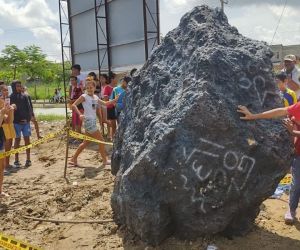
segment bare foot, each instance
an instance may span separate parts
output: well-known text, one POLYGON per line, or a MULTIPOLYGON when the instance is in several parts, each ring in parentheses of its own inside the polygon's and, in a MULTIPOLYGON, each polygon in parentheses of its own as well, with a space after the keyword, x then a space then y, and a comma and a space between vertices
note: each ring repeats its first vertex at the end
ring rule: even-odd
POLYGON ((78 161, 73 158, 72 157, 69 161, 69 164, 74 167, 77 167, 78 166, 77 162, 78 161))
POLYGON ((103 161, 102 164, 105 168, 105 166, 110 166, 111 164, 111 160, 105 160, 107 161, 103 161))
POLYGON ((0 194, 0 198, 5 198, 9 197, 9 194, 2 192, 0 194))

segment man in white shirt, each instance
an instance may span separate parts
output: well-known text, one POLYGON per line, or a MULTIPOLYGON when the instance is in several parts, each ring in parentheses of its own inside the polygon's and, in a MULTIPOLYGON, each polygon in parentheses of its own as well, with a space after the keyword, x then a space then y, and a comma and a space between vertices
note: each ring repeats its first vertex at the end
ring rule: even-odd
POLYGON ((289 88, 294 91, 295 91, 298 101, 300 98, 300 83, 299 78, 300 74, 299 70, 296 66, 296 56, 294 55, 286 55, 284 58, 284 68, 282 71, 286 73, 288 78, 288 88, 289 88))

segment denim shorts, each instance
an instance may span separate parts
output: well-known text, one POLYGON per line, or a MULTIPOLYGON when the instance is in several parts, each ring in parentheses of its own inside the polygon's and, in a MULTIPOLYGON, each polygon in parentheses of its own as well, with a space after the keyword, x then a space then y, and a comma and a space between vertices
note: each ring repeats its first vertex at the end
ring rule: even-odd
POLYGON ((290 192, 289 201, 290 210, 295 212, 299 204, 300 196, 300 156, 296 156, 293 160, 291 168, 292 180, 290 192))
POLYGON ((30 123, 18 124, 20 123, 14 123, 14 126, 16 134, 16 138, 20 138, 21 137, 21 133, 24 137, 28 137, 31 136, 31 130, 30 123))
POLYGON ((86 118, 84 120, 84 124, 85 132, 91 134, 92 134, 98 130, 97 125, 97 121, 96 119, 86 118))

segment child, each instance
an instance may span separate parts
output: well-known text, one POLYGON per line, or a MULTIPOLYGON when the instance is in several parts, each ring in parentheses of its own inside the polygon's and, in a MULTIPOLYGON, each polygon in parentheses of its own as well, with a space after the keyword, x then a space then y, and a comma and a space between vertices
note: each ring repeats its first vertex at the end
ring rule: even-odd
MULTIPOLYGON (((2 125, 5 137, 5 151, 10 151, 12 147, 13 139, 17 137, 16 136, 15 130, 13 122, 14 118, 14 105, 11 105, 7 117, 4 121, 2 125)), ((3 86, 0 86, 2 97, 1 95, 0 103, 0 107, 2 108, 6 105, 4 104, 10 105, 10 99, 8 96, 8 87, 5 85, 1 85, 3 86)), ((10 167, 9 161, 10 157, 8 155, 5 160, 6 161, 5 163, 6 167, 5 174, 9 174, 8 170, 11 166, 10 167)))
MULTIPOLYGON (((95 72, 90 72, 87 77, 90 78, 95 81, 96 85, 95 93, 94 94, 100 98, 101 98, 101 85, 95 72)), ((101 109, 97 109, 97 116, 99 120, 99 123, 102 124, 102 116, 101 109)))
POLYGON ((288 80, 287 76, 285 72, 282 72, 277 75, 276 76, 276 80, 278 87, 282 94, 284 106, 287 107, 292 105, 296 103, 297 101, 296 93, 292 90, 288 88, 287 89, 288 80))
POLYGON ((289 209, 285 215, 285 220, 286 224, 293 224, 296 219, 296 211, 300 198, 300 101, 292 106, 270 110, 262 113, 257 114, 253 114, 244 106, 238 106, 238 112, 246 115, 240 119, 245 120, 270 119, 275 118, 289 116, 289 119, 284 120, 284 124, 290 134, 294 136, 294 140, 295 154, 292 164, 291 169, 292 177, 292 181, 289 199, 289 209))
MULTIPOLYGON (((4 177, 5 159, 3 158, 1 159, 0 160, 0 198, 8 197, 9 195, 3 192, 3 181, 4 177)), ((2 124, 5 118, 7 113, 9 112, 10 108, 8 104, 4 104, 6 105, 0 110, 0 124, 2 124)), ((1 125, 0 132, 0 152, 3 153, 4 151, 4 142, 5 144, 4 133, 1 125)))
MULTIPOLYGON (((117 99, 107 102, 100 100, 99 97, 94 94, 96 87, 96 83, 92 78, 87 78, 86 83, 86 94, 82 94, 73 104, 72 107, 84 122, 84 126, 86 135, 96 139, 103 141, 103 137, 97 127, 97 117, 96 112, 100 105, 103 104, 109 105, 115 103, 117 99), (82 104, 84 109, 84 114, 81 114, 77 106, 80 104, 82 104)), ((88 145, 89 141, 83 141, 79 146, 74 155, 71 159, 69 163, 74 166, 77 166, 77 159, 79 155, 88 145)), ((103 166, 111 164, 110 163, 107 158, 107 154, 105 148, 103 144, 99 144, 99 151, 102 157, 103 162, 103 166)))
MULTIPOLYGON (((113 88, 109 85, 108 76, 107 74, 101 74, 100 77, 100 81, 102 89, 101 94, 101 99, 105 101, 109 101, 109 96, 111 95, 113 88)), ((107 110, 108 106, 104 105, 101 105, 101 110, 100 108, 101 113, 101 117, 102 119, 100 123, 102 128, 102 133, 104 136, 104 124, 108 125, 107 126, 107 139, 110 140, 111 140, 111 122, 108 120, 107 115, 107 110)))
POLYGON ((118 100, 115 106, 117 118, 119 123, 119 116, 124 107, 124 97, 126 93, 128 83, 131 81, 131 78, 127 76, 125 76, 122 80, 120 86, 114 88, 113 91, 112 96, 111 94, 111 99, 115 99, 116 96, 119 96, 118 100))
MULTIPOLYGON (((117 126, 117 118, 116 114, 115 107, 114 105, 107 105, 107 120, 109 121, 110 129, 110 137, 111 141, 113 139, 116 132, 117 126)), ((109 82, 108 84, 104 86, 103 93, 103 99, 104 101, 108 101, 113 91, 114 87, 116 87, 117 83, 116 74, 112 72, 109 72, 109 82)))
MULTIPOLYGON (((81 88, 77 86, 77 78, 76 76, 72 76, 70 77, 70 81, 72 88, 72 93, 71 91, 70 96, 71 104, 73 104, 82 94, 82 90, 81 88)), ((72 129, 77 132, 80 133, 81 133, 82 122, 79 115, 76 113, 75 109, 72 109, 72 129)), ((83 114, 83 108, 82 104, 79 104, 77 107, 81 114, 83 114)))

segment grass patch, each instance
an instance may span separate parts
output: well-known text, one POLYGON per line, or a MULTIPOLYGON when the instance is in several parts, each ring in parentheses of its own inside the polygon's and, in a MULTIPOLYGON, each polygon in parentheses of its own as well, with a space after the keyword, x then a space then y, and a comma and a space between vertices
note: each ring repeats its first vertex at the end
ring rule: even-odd
POLYGON ((65 120, 65 116, 63 115, 47 114, 38 114, 37 116, 37 120, 40 121, 45 121, 49 122, 56 121, 61 121, 65 120))
POLYGON ((32 99, 33 100, 37 99, 38 100, 44 100, 48 101, 50 98, 54 96, 55 88, 56 90, 59 86, 61 88, 61 92, 64 97, 63 84, 54 83, 44 84, 41 83, 36 85, 33 83, 27 83, 25 84, 28 89, 28 92, 32 99))

